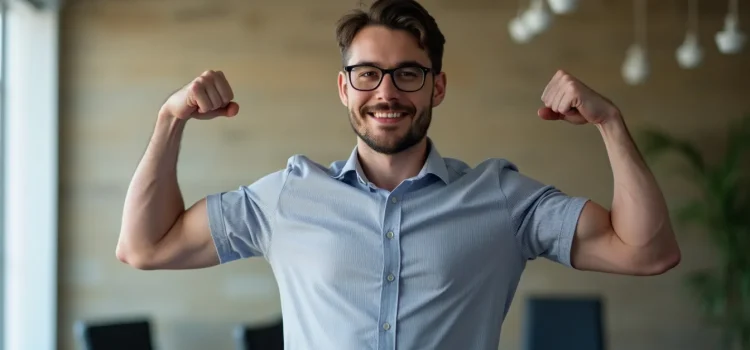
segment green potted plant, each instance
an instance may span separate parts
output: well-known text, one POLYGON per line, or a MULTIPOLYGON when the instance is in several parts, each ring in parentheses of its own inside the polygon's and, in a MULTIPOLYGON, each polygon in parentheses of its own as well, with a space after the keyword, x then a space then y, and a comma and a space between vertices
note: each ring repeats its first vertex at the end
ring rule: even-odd
POLYGON ((645 129, 640 132, 639 147, 648 161, 653 162, 660 156, 670 153, 676 154, 688 162, 689 171, 680 171, 679 175, 687 177, 699 191, 700 195, 676 209, 673 214, 676 226, 696 225, 712 244, 718 254, 718 260, 715 267, 688 273, 686 280, 687 285, 699 303, 706 320, 722 330, 726 349, 750 350, 750 178, 747 173, 750 159, 750 119, 749 115, 731 124, 727 134, 727 148, 717 162, 709 164, 693 143, 677 138, 657 129, 645 129))

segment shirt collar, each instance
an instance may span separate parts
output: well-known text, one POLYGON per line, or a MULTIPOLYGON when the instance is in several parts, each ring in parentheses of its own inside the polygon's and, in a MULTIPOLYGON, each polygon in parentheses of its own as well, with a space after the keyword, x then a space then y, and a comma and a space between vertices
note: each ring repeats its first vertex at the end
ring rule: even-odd
MULTIPOLYGON (((418 175, 414 178, 415 180, 420 179, 430 174, 436 176, 447 185, 450 181, 445 161, 439 153, 432 140, 428 137, 428 155, 424 165, 418 175)), ((355 146, 348 159, 338 173, 333 175, 334 178, 341 179, 350 173, 355 173, 359 182, 367 184, 368 181, 360 164, 358 156, 358 151, 357 146, 355 146)))

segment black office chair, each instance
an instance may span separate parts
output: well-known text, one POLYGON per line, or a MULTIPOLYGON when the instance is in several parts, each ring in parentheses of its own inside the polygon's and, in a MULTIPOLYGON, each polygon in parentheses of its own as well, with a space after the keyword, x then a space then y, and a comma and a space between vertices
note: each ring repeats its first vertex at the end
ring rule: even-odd
POLYGON ((603 303, 599 297, 544 297, 528 297, 526 304, 522 349, 527 350, 605 350, 605 334, 603 322, 603 303))
POLYGON ((150 321, 146 318, 139 318, 137 319, 103 321, 80 321, 75 324, 74 331, 79 342, 84 350, 154 350, 150 321))
POLYGON ((234 336, 237 350, 284 350, 283 331, 283 322, 281 320, 269 324, 255 325, 242 325, 235 327, 234 336))

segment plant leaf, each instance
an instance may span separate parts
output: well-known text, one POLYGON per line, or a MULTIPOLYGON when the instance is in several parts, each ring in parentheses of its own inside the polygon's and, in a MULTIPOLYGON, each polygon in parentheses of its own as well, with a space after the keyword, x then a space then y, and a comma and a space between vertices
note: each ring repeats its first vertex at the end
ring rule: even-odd
POLYGON ((712 225, 707 206, 704 200, 693 200, 682 206, 677 209, 675 215, 676 220, 682 224, 697 224, 706 228, 711 229, 712 225))
POLYGON ((687 277, 686 282, 688 286, 693 292, 705 314, 711 321, 715 322, 720 321, 727 316, 727 295, 723 288, 725 284, 721 277, 717 276, 713 271, 706 270, 704 271, 698 271, 690 273, 687 277))
POLYGON ((749 170, 750 160, 750 114, 731 124, 727 133, 727 147, 725 155, 716 166, 709 166, 696 148, 688 142, 672 137, 666 133, 655 129, 647 129, 638 134, 641 148, 645 158, 652 160, 672 151, 686 160, 693 170, 683 174, 703 192, 699 198, 688 202, 674 212, 675 219, 682 224, 695 224, 701 226, 716 248, 719 255, 718 268, 689 273, 685 281, 709 322, 721 327, 728 340, 740 340, 750 350, 750 253, 750 174, 749 170))

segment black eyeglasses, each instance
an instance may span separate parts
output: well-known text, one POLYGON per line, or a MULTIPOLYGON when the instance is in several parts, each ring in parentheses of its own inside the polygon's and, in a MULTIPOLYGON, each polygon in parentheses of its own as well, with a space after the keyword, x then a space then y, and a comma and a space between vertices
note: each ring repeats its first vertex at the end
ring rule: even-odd
POLYGON ((350 83, 353 88, 360 91, 371 91, 377 89, 381 83, 385 75, 389 74, 396 88, 405 92, 414 92, 420 90, 424 85, 427 73, 431 72, 430 68, 425 67, 418 65, 411 65, 390 69, 385 69, 367 64, 362 64, 358 65, 350 65, 343 68, 348 74, 350 83))

